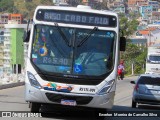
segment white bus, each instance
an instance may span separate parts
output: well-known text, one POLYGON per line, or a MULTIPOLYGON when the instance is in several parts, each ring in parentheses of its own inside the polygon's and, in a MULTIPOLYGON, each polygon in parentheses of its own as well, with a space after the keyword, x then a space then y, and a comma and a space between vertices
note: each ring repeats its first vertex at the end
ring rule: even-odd
POLYGON ((120 52, 125 50, 125 37, 120 37, 119 30, 119 23, 118 16, 116 13, 109 11, 104 11, 94 10, 88 7, 79 6, 75 7, 43 6, 38 6, 35 11, 32 28, 30 31, 28 29, 24 42, 29 42, 28 57, 26 68, 25 87, 25 99, 29 104, 31 112, 38 112, 42 104, 54 104, 79 107, 87 107, 96 109, 100 110, 104 110, 111 109, 113 105, 116 87, 117 73, 117 68, 119 60, 119 56, 120 52))
POLYGON ((146 72, 144 73, 149 74, 160 74, 160 44, 155 44, 150 46, 149 45, 147 54, 146 67, 146 72))

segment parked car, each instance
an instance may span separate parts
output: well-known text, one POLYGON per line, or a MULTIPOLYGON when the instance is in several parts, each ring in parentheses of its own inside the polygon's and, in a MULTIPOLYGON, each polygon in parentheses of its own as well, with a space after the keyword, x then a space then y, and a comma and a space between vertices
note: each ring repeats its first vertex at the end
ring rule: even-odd
POLYGON ((156 105, 160 105, 160 75, 152 74, 143 74, 136 80, 138 81, 131 81, 132 84, 135 84, 133 92, 132 101, 132 108, 134 108, 138 107, 137 104, 147 104, 156 105))

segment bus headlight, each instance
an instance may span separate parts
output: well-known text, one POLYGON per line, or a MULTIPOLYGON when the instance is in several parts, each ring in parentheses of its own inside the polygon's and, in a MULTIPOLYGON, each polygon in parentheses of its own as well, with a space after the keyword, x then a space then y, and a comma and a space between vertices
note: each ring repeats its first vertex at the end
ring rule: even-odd
POLYGON ((30 82, 31 86, 35 87, 36 88, 41 89, 42 87, 41 86, 35 77, 31 72, 27 71, 28 78, 30 82))
POLYGON ((103 88, 102 88, 98 94, 101 95, 108 93, 111 89, 114 84, 115 80, 110 80, 110 82, 109 80, 103 88))

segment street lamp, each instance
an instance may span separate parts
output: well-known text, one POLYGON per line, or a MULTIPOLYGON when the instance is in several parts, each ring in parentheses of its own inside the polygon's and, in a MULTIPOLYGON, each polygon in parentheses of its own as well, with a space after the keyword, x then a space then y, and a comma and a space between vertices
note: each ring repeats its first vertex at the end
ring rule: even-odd
POLYGON ((148 31, 148 36, 147 43, 149 47, 151 44, 151 32, 149 27, 147 28, 149 32, 148 31))

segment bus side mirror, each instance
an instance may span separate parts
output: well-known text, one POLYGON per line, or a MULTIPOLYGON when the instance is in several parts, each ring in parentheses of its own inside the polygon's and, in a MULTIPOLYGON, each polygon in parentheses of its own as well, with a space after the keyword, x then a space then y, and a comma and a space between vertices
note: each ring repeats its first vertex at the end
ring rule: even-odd
POLYGON ((126 47, 126 38, 124 37, 120 37, 120 51, 125 51, 126 47))
POLYGON ((23 42, 29 42, 30 34, 30 30, 26 31, 24 31, 23 40, 23 42))
POLYGON ((30 18, 27 23, 27 29, 28 30, 24 31, 23 40, 23 42, 29 42, 30 34, 29 26, 30 22, 30 18))

